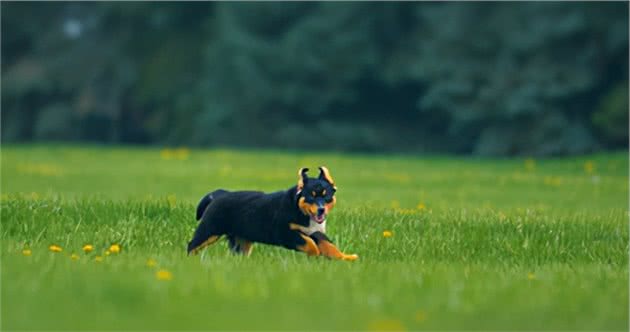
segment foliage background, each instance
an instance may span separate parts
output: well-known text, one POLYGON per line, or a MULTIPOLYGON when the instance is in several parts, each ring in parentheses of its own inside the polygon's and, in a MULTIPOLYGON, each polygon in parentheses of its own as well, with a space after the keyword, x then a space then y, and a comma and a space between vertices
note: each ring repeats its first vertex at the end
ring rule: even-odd
POLYGON ((562 155, 628 147, 628 2, 415 3, 405 2, 281 2, 98 3, 64 2, 26 3, 1 2, 2 19, 2 141, 7 142, 46 141, 87 141, 104 143, 284 148, 494 155, 562 155))

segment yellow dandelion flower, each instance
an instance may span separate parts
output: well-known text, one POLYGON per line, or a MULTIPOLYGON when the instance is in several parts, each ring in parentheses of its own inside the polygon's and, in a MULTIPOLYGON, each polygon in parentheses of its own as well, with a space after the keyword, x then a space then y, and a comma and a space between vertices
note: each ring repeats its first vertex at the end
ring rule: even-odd
POLYGON ((164 149, 160 151, 160 155, 161 159, 165 160, 169 160, 173 158, 173 154, 170 149, 164 149))
POLYGON ((157 263, 153 258, 152 260, 151 258, 147 260, 146 265, 148 267, 154 267, 158 264, 157 263))
POLYGON ((406 215, 412 215, 417 213, 418 211, 413 209, 409 209, 402 208, 394 210, 398 213, 406 215))
POLYGON ((85 253, 88 253, 94 250, 93 245, 89 244, 87 244, 83 246, 82 249, 85 253))
POLYGON ((590 161, 586 161, 584 165, 584 171, 589 174, 592 174, 595 170, 595 166, 594 162, 590 161))
POLYGON ((103 257, 101 256, 95 256, 94 259, 95 262, 101 262, 103 261, 103 257))
POLYGON ((416 207, 417 209, 421 211, 426 210, 426 205, 424 203, 420 202, 416 207))
POLYGON ((120 245, 116 244, 112 244, 109 249, 109 252, 112 253, 116 254, 120 252, 121 250, 121 249, 120 245))
POLYGON ((532 280, 536 279, 536 277, 534 273, 530 272, 527 275, 528 280, 532 280))
POLYGON ((32 252, 30 249, 23 249, 22 252, 23 255, 26 256, 31 256, 32 252))
POLYGON ((72 260, 77 260, 81 257, 80 256, 74 253, 72 253, 70 257, 72 260))
POLYGON ((110 250, 106 250, 104 253, 105 256, 109 256, 111 254, 110 250))
POLYGON ((393 233, 391 231, 387 230, 386 230, 384 231, 383 231, 382 235, 384 238, 388 238, 393 236, 393 233))
POLYGON ((526 170, 531 171, 535 170, 536 164, 535 160, 531 158, 529 158, 525 160, 524 165, 526 170))
POLYGON ((167 196, 167 200, 171 208, 174 208, 176 204, 176 195, 172 194, 171 194, 167 196))
POLYGON ((546 185, 558 187, 559 186, 562 184, 562 178, 560 177, 548 176, 544 178, 544 182, 546 185))
POLYGON ((167 270, 162 269, 162 270, 157 271, 155 275, 158 280, 167 281, 173 280, 172 279, 173 277, 171 272, 167 270))
POLYGON ((53 252, 60 252, 64 250, 59 246, 54 244, 49 246, 49 250, 53 252))
POLYGON ((188 148, 180 148, 175 150, 174 151, 174 155, 176 159, 183 160, 187 160, 189 156, 190 152, 188 148))
POLYGON ((422 310, 418 310, 415 314, 415 316, 414 317, 417 322, 422 322, 426 321, 427 317, 426 312, 425 312, 422 310))

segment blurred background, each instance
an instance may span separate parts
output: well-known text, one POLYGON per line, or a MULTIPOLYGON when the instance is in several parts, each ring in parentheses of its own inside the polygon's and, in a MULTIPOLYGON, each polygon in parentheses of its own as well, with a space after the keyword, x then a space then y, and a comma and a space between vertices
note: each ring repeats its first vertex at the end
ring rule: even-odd
POLYGON ((628 148, 628 2, 512 2, 472 3, 450 2, 364 2, 360 3, 320 2, 251 3, 201 2, 176 3, 162 2, 55 2, 33 3, 2 2, 2 101, 1 137, 3 142, 65 141, 116 144, 332 150, 341 151, 464 154, 500 156, 522 155, 543 156, 585 153, 628 148))

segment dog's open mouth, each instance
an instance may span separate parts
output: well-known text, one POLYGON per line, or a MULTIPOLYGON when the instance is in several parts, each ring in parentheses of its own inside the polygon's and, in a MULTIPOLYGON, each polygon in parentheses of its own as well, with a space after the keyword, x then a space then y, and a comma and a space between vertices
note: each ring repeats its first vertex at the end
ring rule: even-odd
POLYGON ((311 215, 311 219, 316 222, 320 224, 324 222, 326 219, 326 214, 325 212, 320 214, 311 215))

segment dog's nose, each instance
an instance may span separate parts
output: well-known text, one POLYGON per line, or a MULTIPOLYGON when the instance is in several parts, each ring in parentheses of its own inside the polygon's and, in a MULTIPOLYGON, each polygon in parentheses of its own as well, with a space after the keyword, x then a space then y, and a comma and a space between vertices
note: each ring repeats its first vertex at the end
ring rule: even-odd
POLYGON ((324 214, 325 210, 325 208, 323 207, 318 207, 317 211, 318 215, 320 215, 324 214))

